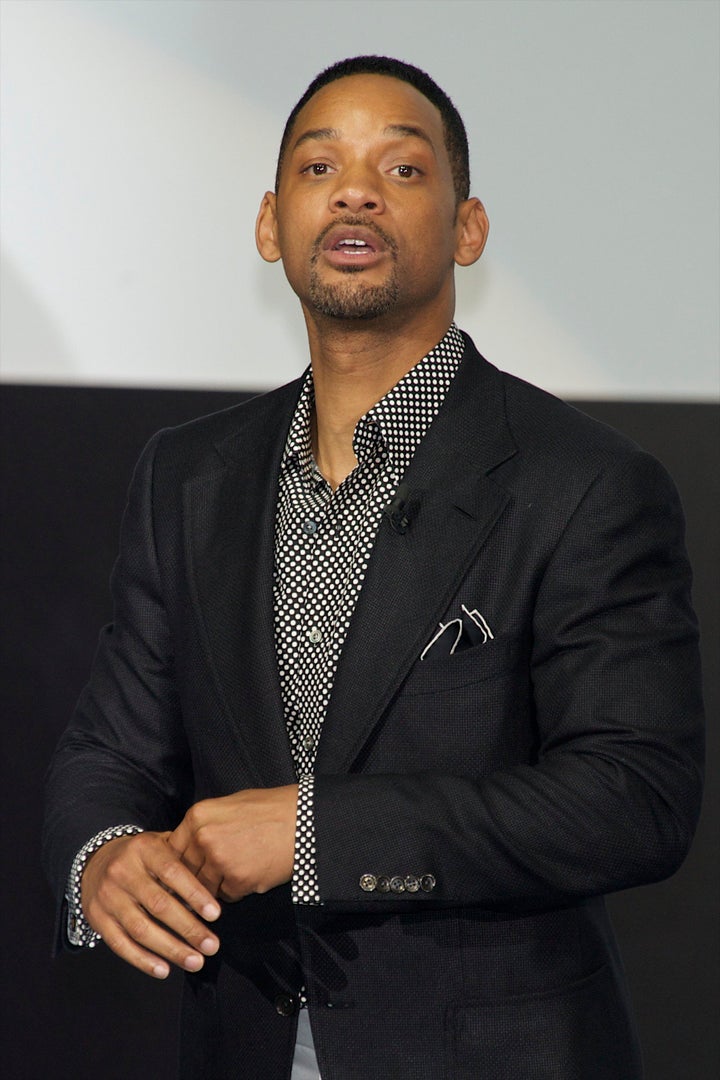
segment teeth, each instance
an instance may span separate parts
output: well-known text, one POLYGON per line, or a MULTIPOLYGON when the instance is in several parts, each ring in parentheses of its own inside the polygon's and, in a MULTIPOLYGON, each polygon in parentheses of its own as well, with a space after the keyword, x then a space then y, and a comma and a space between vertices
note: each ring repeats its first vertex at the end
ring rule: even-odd
POLYGON ((338 246, 352 246, 363 247, 368 246, 365 241, 359 239, 349 238, 340 241, 338 246))

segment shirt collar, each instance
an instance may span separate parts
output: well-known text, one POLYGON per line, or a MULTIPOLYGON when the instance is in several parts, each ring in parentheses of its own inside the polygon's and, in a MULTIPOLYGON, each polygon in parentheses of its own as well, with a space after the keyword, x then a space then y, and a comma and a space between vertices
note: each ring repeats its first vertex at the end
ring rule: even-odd
MULTIPOLYGON (((401 378, 397 384, 357 422, 353 439, 353 445, 358 461, 362 462, 375 455, 381 446, 401 475, 406 470, 420 442, 438 413, 460 364, 464 351, 464 339, 454 322, 439 343, 401 378)), ((282 471, 292 465, 309 477, 317 477, 317 470, 312 453, 311 438, 311 419, 314 402, 314 387, 312 369, 308 368, 303 379, 300 394, 290 426, 281 465, 282 471)))
POLYGON ((439 343, 423 358, 375 405, 359 420, 356 428, 354 445, 362 428, 369 424, 374 425, 391 461, 401 475, 407 468, 418 446, 438 413, 461 362, 465 346, 461 333, 453 322, 439 343))

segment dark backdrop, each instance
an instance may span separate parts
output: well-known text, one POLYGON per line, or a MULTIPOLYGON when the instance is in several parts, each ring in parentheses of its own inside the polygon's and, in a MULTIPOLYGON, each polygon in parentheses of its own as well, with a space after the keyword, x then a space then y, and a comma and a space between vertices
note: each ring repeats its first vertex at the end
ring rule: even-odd
MULTIPOLYGON (((249 395, 187 391, 5 386, 2 390, 1 443, 3 468, 1 565, 3 590, 1 638, 3 672, 2 709, 2 942, 2 1076, 21 1080, 171 1080, 175 1067, 175 1030, 179 977, 159 984, 129 968, 101 946, 92 953, 50 960, 54 904, 38 863, 43 771, 88 672, 99 628, 111 615, 107 582, 116 547, 118 527, 131 470, 143 444, 156 429, 232 404, 249 395)), ((718 959, 718 747, 712 721, 717 714, 720 635, 716 569, 720 483, 719 416, 712 404, 578 402, 584 410, 629 434, 666 464, 681 490, 688 520, 688 543, 696 574, 695 598, 704 633, 706 696, 710 726, 708 785, 703 817, 693 853, 671 881, 613 896, 611 906, 627 966, 646 1057, 647 1080, 715 1080, 720 1074, 720 1049, 715 1029, 720 1010, 718 959)))

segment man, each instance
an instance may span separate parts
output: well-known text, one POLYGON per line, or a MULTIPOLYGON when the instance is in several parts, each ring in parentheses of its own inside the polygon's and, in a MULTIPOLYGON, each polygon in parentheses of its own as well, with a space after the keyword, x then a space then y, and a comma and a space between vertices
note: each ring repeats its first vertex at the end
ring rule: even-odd
POLYGON ((92 677, 51 768, 46 845, 48 869, 63 902, 61 930, 77 946, 102 938, 120 957, 159 979, 175 964, 186 970, 180 1070, 184 1077, 263 1078, 322 1076, 324 1080, 401 1076, 527 1080, 634 1080, 643 1074, 622 971, 601 895, 670 875, 685 856, 698 811, 701 746, 697 639, 677 496, 660 466, 623 437, 488 364, 454 325, 454 269, 479 259, 489 230, 483 205, 468 193, 467 142, 451 100, 422 72, 398 61, 362 56, 334 66, 315 79, 288 120, 280 151, 276 191, 264 196, 256 228, 259 254, 282 265, 306 317, 312 365, 304 379, 239 407, 154 436, 135 470, 113 582, 116 620, 103 634, 92 677))

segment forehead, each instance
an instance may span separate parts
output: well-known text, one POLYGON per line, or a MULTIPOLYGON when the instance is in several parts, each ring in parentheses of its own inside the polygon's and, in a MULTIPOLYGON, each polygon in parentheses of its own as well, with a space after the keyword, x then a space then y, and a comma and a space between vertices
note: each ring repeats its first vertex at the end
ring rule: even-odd
POLYGON ((444 144, 443 122, 439 110, 422 94, 408 83, 391 76, 364 74, 344 77, 324 86, 309 100, 296 117, 289 143, 290 151, 306 130, 331 128, 343 135, 373 134, 388 127, 416 127, 423 131, 438 151, 444 144))

